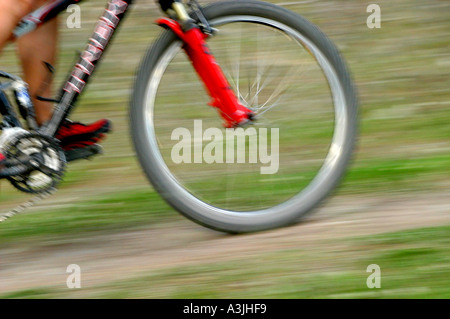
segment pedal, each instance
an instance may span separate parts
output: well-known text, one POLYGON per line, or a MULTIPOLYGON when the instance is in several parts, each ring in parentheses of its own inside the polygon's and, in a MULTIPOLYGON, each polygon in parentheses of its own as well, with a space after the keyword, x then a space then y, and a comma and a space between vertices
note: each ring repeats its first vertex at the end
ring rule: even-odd
POLYGON ((94 156, 99 154, 103 154, 103 149, 101 145, 97 144, 94 144, 83 148, 73 149, 74 150, 65 151, 66 161, 69 162, 76 160, 83 159, 89 159, 94 156))

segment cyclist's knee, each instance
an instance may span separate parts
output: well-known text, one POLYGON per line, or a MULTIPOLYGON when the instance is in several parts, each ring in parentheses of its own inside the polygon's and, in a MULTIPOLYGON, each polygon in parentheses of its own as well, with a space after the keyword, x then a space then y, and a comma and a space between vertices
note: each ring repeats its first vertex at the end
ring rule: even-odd
POLYGON ((48 0, 13 0, 14 2, 18 1, 22 7, 21 9, 23 14, 24 11, 25 12, 24 16, 25 15, 40 7, 48 2, 48 0))
POLYGON ((35 4, 36 0, 17 0, 13 1, 10 2, 14 2, 16 5, 16 6, 20 7, 21 10, 28 10, 26 11, 32 10, 32 9, 35 4))
POLYGON ((47 0, 24 0, 30 2, 31 2, 32 8, 33 10, 40 6, 41 6, 49 1, 47 0))
POLYGON ((7 0, 5 1, 4 2, 4 8, 12 15, 18 17, 16 18, 21 18, 31 12, 36 4, 35 3, 36 0, 7 0))

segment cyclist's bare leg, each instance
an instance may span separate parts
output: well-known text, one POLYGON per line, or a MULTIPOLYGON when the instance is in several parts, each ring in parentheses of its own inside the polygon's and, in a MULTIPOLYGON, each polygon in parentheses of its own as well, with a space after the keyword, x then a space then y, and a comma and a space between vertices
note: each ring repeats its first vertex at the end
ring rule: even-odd
POLYGON ((12 39, 12 32, 20 20, 32 10, 35 0, 1 0, 0 3, 0 52, 10 39, 12 39))
MULTIPOLYGON (((34 31, 22 37, 17 40, 18 53, 23 69, 23 78, 28 84, 31 97, 32 97, 36 112, 36 117, 38 124, 42 124, 51 119, 53 107, 52 103, 40 101, 35 98, 39 94, 45 97, 52 97, 52 91, 51 83, 44 83, 50 79, 48 71, 43 62, 47 62, 54 66, 56 61, 58 42, 58 23, 57 19, 53 19, 34 31)), ((34 3, 34 9, 45 3, 47 0, 36 0, 34 3)))
MULTIPOLYGON (((18 54, 22 64, 24 80, 28 83, 31 97, 32 96, 36 112, 37 122, 41 125, 51 119, 53 108, 53 103, 43 102, 36 99, 36 95, 39 94, 45 97, 52 97, 51 83, 44 83, 49 79, 47 70, 43 63, 44 61, 54 65, 56 61, 58 42, 58 23, 55 18, 34 31, 18 39, 17 42, 18 54)), ((87 125, 78 122, 66 121, 62 127, 57 132, 56 137, 61 141, 60 145, 64 151, 73 151, 73 156, 67 161, 82 158, 86 158, 99 152, 98 144, 110 130, 111 124, 109 120, 103 119, 87 125), (82 154, 78 154, 76 150, 85 150, 90 149, 82 154)), ((0 50, 8 41, 12 39, 11 34, 18 22, 27 14, 47 2, 46 0, 0 0, 0 50)))
MULTIPOLYGON (((51 103, 42 102, 35 99, 36 94, 46 77, 47 73, 42 63, 44 61, 54 64, 57 50, 57 20, 54 19, 33 32, 21 38, 17 41, 20 60, 21 60, 24 74, 24 80, 30 85, 30 91, 35 106, 37 119, 38 123, 41 124, 50 119, 52 112, 52 107, 51 103)), ((12 32, 22 18, 36 8, 46 2, 45 0, 0 0, 0 51, 12 38, 12 32)), ((51 92, 50 83, 44 91, 39 93, 50 96, 51 92)))
MULTIPOLYGON (((12 38, 12 33, 14 29, 20 20, 31 11, 35 0, 1 0, 0 3, 0 54, 4 47, 12 38)), ((0 162, 4 161, 6 159, 4 155, 0 153, 0 162)), ((3 166, 0 164, 0 170, 3 166)))

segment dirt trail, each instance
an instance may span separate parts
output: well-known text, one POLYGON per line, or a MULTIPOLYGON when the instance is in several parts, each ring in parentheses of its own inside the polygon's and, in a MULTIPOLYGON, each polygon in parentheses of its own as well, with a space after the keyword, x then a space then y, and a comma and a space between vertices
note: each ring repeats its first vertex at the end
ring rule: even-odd
POLYGON ((413 197, 377 197, 371 198, 349 197, 336 197, 302 223, 289 227, 260 233, 234 236, 210 231, 182 218, 175 222, 151 226, 145 230, 132 231, 81 238, 57 245, 37 244, 25 247, 11 247, 0 251, 0 293, 47 286, 65 287, 67 276, 66 269, 69 264, 78 264, 82 268, 83 288, 123 278, 133 277, 144 271, 161 270, 175 266, 191 265, 243 258, 248 256, 291 248, 312 249, 319 247, 326 240, 388 232, 420 227, 436 226, 450 223, 450 204, 448 193, 439 194, 424 194, 413 197))

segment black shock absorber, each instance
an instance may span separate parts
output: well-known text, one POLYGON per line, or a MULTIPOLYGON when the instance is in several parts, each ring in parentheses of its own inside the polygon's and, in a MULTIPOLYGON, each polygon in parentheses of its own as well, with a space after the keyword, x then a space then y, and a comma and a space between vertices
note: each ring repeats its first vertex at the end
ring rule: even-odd
POLYGON ((0 78, 6 78, 7 82, 0 84, 0 112, 3 117, 3 126, 10 127, 23 127, 14 109, 14 107, 11 103, 6 92, 12 91, 21 116, 27 123, 29 130, 36 130, 38 126, 36 121, 34 107, 29 94, 27 84, 18 77, 2 71, 0 71, 0 78))
POLYGON ((4 78, 8 81, 4 83, 0 83, 0 112, 3 117, 2 124, 1 122, 2 127, 22 127, 20 122, 13 107, 10 102, 6 93, 7 91, 11 89, 12 85, 16 79, 15 77, 5 72, 0 71, 0 78, 4 78))
POLYGON ((28 87, 25 82, 21 81, 17 81, 13 83, 14 93, 15 98, 21 115, 26 121, 30 130, 37 130, 38 126, 35 115, 35 110, 31 98, 29 94, 28 87))

